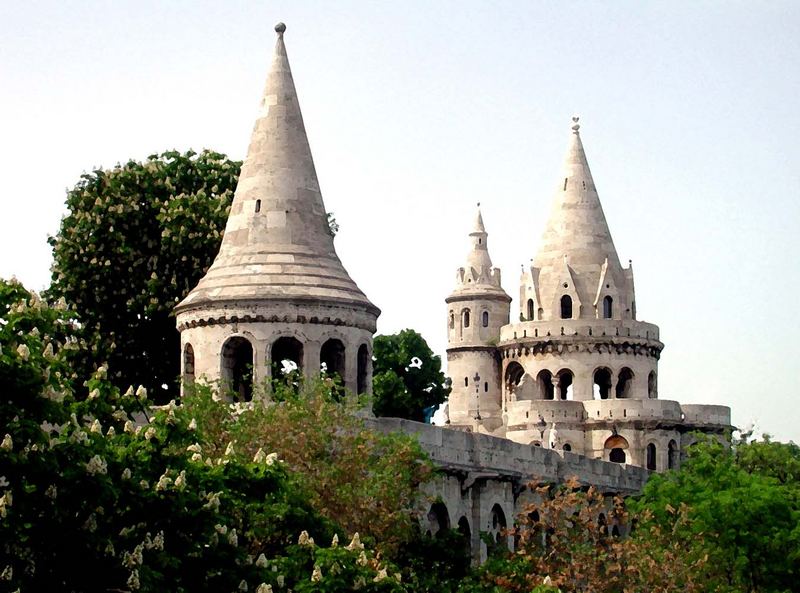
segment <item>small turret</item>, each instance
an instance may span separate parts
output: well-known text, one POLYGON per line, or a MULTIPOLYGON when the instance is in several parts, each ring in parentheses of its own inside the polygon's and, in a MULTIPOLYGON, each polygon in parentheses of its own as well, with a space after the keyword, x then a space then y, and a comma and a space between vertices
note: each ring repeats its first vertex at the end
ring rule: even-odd
POLYGON ((448 320, 448 374, 451 378, 453 387, 450 397, 449 410, 451 424, 469 426, 474 430, 492 432, 502 425, 502 410, 500 394, 500 366, 496 351, 496 345, 500 336, 500 328, 508 323, 511 299, 502 288, 500 269, 493 267, 488 248, 488 237, 478 203, 473 229, 469 234, 470 246, 465 266, 458 268, 456 276, 456 287, 446 300, 448 320))

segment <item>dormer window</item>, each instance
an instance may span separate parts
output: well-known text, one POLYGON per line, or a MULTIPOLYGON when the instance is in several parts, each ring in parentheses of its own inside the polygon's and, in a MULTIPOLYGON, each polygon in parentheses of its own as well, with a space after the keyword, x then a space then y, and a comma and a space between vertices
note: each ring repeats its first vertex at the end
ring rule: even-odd
POLYGON ((560 301, 561 319, 571 319, 573 315, 573 309, 572 298, 568 295, 563 295, 560 301))

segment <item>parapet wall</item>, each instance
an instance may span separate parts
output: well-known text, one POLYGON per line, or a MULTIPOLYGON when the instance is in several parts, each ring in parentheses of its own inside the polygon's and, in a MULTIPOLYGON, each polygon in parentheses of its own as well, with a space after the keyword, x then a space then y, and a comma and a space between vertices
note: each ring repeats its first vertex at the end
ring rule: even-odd
POLYGON ((646 482, 650 472, 644 468, 617 464, 586 457, 582 455, 523 444, 492 436, 467 432, 395 418, 377 418, 367 421, 377 430, 385 432, 400 432, 416 435, 422 447, 441 469, 490 476, 501 480, 516 479, 522 484, 532 480, 556 483, 561 483, 575 476, 583 484, 597 486, 601 491, 628 494, 640 491, 646 482))
POLYGON ((555 338, 581 336, 597 338, 604 337, 634 338, 655 341, 659 341, 659 328, 654 324, 633 320, 617 320, 599 319, 595 320, 577 319, 562 319, 549 321, 526 321, 506 325, 501 328, 500 342, 505 342, 529 338, 543 338, 548 337, 555 338))

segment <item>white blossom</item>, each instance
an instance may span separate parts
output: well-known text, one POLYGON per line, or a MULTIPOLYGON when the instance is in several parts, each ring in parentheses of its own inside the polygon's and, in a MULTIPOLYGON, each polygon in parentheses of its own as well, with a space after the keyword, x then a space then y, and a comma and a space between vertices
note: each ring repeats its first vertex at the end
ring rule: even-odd
POLYGON ((191 460, 195 462, 202 462, 202 455, 199 453, 195 453, 191 456, 191 460))
POLYGON ((193 431, 197 430, 197 423, 195 418, 192 418, 188 426, 188 430, 193 431))
POLYGON ((303 530, 299 536, 298 541, 298 545, 303 546, 314 546, 314 541, 312 537, 310 537, 307 531, 303 530))
POLYGON ((175 480, 174 484, 177 489, 181 489, 181 490, 185 487, 186 483, 186 473, 183 469, 175 480))
POLYGON ((261 583, 256 590, 255 593, 273 593, 273 590, 271 585, 266 583, 261 583))
POLYGON ((98 474, 107 474, 107 464, 105 460, 98 455, 94 455, 89 461, 86 465, 86 472, 93 475, 98 474))
POLYGON ((195 453, 201 453, 202 451, 201 447, 198 442, 193 444, 187 447, 187 451, 195 453))
POLYGON ((45 492, 45 495, 49 498, 53 500, 57 498, 58 493, 57 488, 54 484, 50 484, 52 485, 49 485, 45 492))
POLYGON ((235 547, 238 546, 238 537, 236 529, 231 529, 230 533, 228 535, 228 542, 230 545, 235 547))
POLYGON ((234 450, 234 442, 232 441, 230 442, 229 442, 224 453, 224 456, 228 457, 233 455, 235 451, 234 450))
POLYGON ((144 435, 145 439, 149 441, 150 440, 154 438, 156 434, 156 430, 154 426, 149 426, 146 430, 144 435))
POLYGON ((155 487, 155 491, 162 491, 167 489, 173 481, 165 472, 159 479, 155 487))
POLYGON ((100 390, 96 388, 89 392, 88 399, 91 400, 97 399, 100 395, 100 390))
POLYGON ((387 578, 388 577, 387 570, 385 567, 381 568, 373 579, 373 582, 378 582, 383 580, 387 578))
POLYGON ((10 434, 5 434, 5 435, 0 445, 0 449, 8 451, 12 451, 13 447, 13 442, 10 434))
POLYGON ((128 587, 132 590, 138 590, 140 587, 139 577, 138 570, 133 570, 130 575, 127 581, 128 587))
POLYGON ((13 568, 11 565, 7 565, 4 569, 0 575, 0 580, 6 580, 10 581, 12 579, 13 575, 13 568))
POLYGON ((133 433, 135 432, 135 428, 133 424, 130 420, 127 420, 124 425, 124 432, 129 433, 133 433))
POLYGON ((91 424, 90 428, 90 432, 97 434, 102 434, 102 426, 98 419, 95 419, 93 423, 91 424))
POLYGON ((245 592, 248 591, 248 586, 245 580, 241 580, 238 587, 238 590, 241 591, 245 592))
POLYGON ((254 454, 253 463, 259 464, 264 463, 266 459, 266 455, 262 448, 259 448, 255 455, 254 454))
POLYGON ((266 465, 270 466, 274 464, 278 459, 278 454, 274 452, 269 454, 268 454, 266 458, 266 465))
POLYGON ((107 437, 112 437, 116 435, 115 428, 112 426, 110 426, 106 434, 107 437))
POLYGON ((43 354, 44 358, 48 360, 52 360, 54 357, 54 353, 52 343, 48 342, 45 347, 43 354))
POLYGON ((123 480, 127 480, 131 479, 132 473, 130 469, 126 467, 123 471, 121 475, 121 476, 123 480))
POLYGON ((10 484, 6 477, 4 476, 0 476, 0 487, 6 487, 10 484))
POLYGON ((321 581, 322 577, 322 573, 320 567, 316 563, 312 572, 311 579, 312 582, 317 582, 321 581))
POLYGON ((28 360, 30 355, 30 351, 27 345, 25 344, 20 344, 17 349, 18 354, 24 361, 28 360))
POLYGON ((352 551, 357 550, 363 550, 364 548, 363 544, 361 543, 359 533, 355 532, 351 541, 345 549, 352 551))
POLYGON ((331 544, 331 547, 334 548, 338 547, 339 540, 338 535, 339 534, 334 534, 331 544))
POLYGON ((364 550, 362 549, 356 561, 356 563, 360 566, 365 566, 368 564, 368 560, 364 550))
POLYGON ((141 401, 143 401, 147 399, 147 389, 140 385, 137 389, 135 394, 137 398, 141 401))

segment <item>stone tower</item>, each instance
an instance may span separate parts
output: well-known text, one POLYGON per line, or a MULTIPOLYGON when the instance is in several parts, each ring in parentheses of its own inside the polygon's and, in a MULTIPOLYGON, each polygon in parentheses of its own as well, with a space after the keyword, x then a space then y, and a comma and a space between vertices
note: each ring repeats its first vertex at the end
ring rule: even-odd
POLYGON ((175 310, 181 338, 184 377, 188 380, 202 377, 211 381, 220 380, 243 399, 251 398, 253 387, 292 361, 307 377, 319 372, 321 364, 341 377, 346 387, 359 393, 371 390, 372 340, 380 310, 371 303, 347 273, 336 254, 283 39, 285 24, 275 26, 278 36, 262 100, 232 204, 220 250, 206 274, 175 310))
POLYGON ((447 358, 448 374, 452 382, 452 391, 449 398, 449 417, 453 427, 470 427, 474 431, 494 432, 503 427, 501 399, 501 366, 496 346, 500 337, 500 328, 509 322, 510 298, 502 288, 500 269, 493 267, 488 248, 488 237, 478 203, 473 229, 470 233, 470 248, 465 265, 457 270, 455 290, 446 298, 448 321, 448 337, 447 358))
MULTIPOLYGON (((662 418, 661 402, 635 403, 657 399, 657 367, 662 347, 657 326, 637 320, 632 267, 622 268, 608 227, 580 137, 578 117, 574 117, 569 146, 541 246, 529 269, 522 272, 520 287, 520 322, 503 328, 500 345, 503 358, 504 395, 508 412, 507 437, 544 446, 563 446, 569 450, 614 461, 626 459, 645 466, 640 454, 645 448, 642 417, 662 418), (548 435, 557 435, 555 444, 548 435)), ((664 434, 658 449, 667 450, 670 435, 664 434)))

